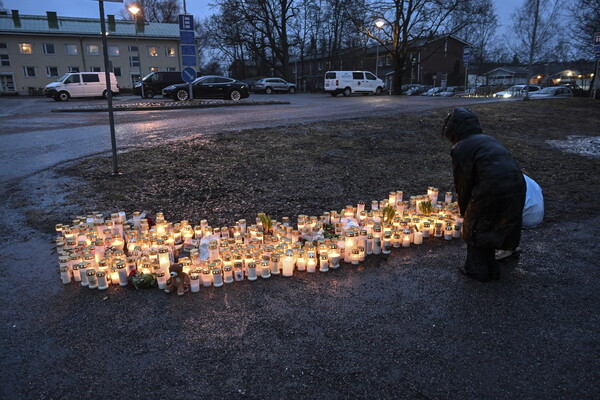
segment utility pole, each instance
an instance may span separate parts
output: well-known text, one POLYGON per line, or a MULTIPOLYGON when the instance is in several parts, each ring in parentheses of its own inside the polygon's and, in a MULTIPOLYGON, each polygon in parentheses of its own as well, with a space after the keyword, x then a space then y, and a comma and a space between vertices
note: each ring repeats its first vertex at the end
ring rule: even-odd
POLYGON ((536 42, 537 26, 538 26, 539 12, 540 0, 535 0, 534 19, 533 30, 530 45, 529 60, 528 64, 527 79, 525 90, 525 95, 523 100, 529 100, 529 90, 530 80, 532 75, 531 73, 536 42))

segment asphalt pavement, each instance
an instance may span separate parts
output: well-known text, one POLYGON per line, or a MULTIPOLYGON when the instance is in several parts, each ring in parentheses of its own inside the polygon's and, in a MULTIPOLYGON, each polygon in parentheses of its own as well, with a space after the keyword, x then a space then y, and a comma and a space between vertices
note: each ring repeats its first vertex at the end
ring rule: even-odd
MULTIPOLYGON (((76 216, 86 205, 70 204, 64 193, 77 189, 78 182, 57 175, 54 166, 110 149, 103 116, 47 116, 45 98, 3 108, 11 99, 0 99, 0 169, 2 173, 0 200, 0 338, 2 345, 0 399, 84 399, 107 398, 148 399, 272 399, 423 398, 479 399, 598 398, 600 394, 600 291, 598 215, 586 220, 549 224, 523 233, 523 255, 503 261, 502 280, 485 284, 474 282, 457 273, 466 251, 461 241, 430 240, 422 246, 394 250, 391 255, 374 257, 357 267, 344 265, 339 270, 315 274, 297 273, 291 278, 276 277, 210 288, 178 298, 160 291, 113 288, 103 292, 60 283, 52 237, 30 229, 26 221, 68 207, 76 216)), ((184 140, 189 137, 226 130, 340 118, 357 118, 376 113, 413 112, 468 103, 469 99, 443 99, 431 105, 420 99, 369 97, 335 98, 298 95, 291 106, 266 106, 264 110, 241 108, 214 109, 205 114, 188 111, 151 112, 117 116, 118 145, 127 148, 184 140)))

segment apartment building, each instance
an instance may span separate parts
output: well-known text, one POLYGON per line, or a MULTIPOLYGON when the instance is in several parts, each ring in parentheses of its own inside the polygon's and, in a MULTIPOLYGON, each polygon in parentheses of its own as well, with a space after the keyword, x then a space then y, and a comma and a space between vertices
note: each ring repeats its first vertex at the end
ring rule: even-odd
MULTIPOLYGON (((17 9, 0 15, 0 94, 38 94, 43 87, 68 72, 104 71, 104 63, 101 39, 101 30, 100 19, 61 17, 54 12, 47 12, 46 16, 20 15, 17 9)), ((112 15, 106 17, 107 40, 110 68, 115 75, 122 90, 131 89, 137 80, 153 71, 181 71, 181 64, 179 50, 179 28, 177 24, 150 23, 138 24, 132 21, 118 20, 112 15)))

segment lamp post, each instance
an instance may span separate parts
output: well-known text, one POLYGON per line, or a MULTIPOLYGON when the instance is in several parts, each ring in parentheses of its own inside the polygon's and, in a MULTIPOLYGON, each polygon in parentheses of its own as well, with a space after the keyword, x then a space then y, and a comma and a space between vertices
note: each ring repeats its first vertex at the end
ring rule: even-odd
POLYGON ((136 43, 138 58, 138 64, 139 68, 140 78, 141 98, 145 98, 143 82, 143 75, 141 61, 141 55, 138 34, 137 19, 141 9, 134 4, 133 4, 127 9, 132 13, 136 19, 135 33, 136 43))
MULTIPOLYGON (((376 52, 376 64, 375 75, 378 76, 378 68, 379 48, 379 42, 380 41, 376 40, 376 47, 377 45, 376 52)), ((381 19, 379 19, 375 21, 375 25, 380 31, 385 24, 385 21, 381 19)))

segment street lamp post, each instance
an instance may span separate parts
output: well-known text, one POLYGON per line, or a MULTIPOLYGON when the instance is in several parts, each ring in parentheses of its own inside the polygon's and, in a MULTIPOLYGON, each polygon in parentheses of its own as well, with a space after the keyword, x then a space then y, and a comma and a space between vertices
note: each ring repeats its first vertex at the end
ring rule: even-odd
MULTIPOLYGON (((376 40, 376 64, 375 75, 378 76, 378 67, 379 49, 379 42, 380 41, 376 40)), ((385 21, 379 19, 375 21, 375 25, 380 31, 385 24, 385 21)))
POLYGON ((139 18, 138 15, 140 13, 141 9, 134 4, 127 9, 132 13, 136 19, 135 32, 136 43, 138 59, 138 63, 140 78, 141 98, 145 98, 144 88, 143 83, 143 76, 141 60, 141 55, 138 34, 138 23, 137 19, 139 18))

